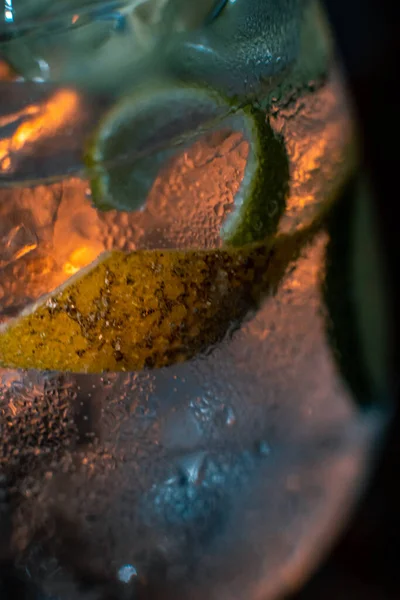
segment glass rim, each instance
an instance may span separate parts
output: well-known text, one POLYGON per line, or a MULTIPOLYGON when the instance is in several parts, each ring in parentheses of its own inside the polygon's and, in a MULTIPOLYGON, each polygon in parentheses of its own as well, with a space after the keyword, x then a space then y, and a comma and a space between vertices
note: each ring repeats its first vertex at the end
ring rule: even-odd
MULTIPOLYGON (((102 13, 105 9, 113 11, 123 8, 127 3, 123 0, 83 0, 82 6, 67 7, 57 12, 52 12, 46 15, 42 14, 34 17, 27 17, 16 23, 13 18, 15 10, 12 5, 10 0, 5 0, 3 18, 0 22, 0 45, 9 43, 17 37, 21 37, 40 30, 50 25, 53 25, 61 20, 72 18, 76 15, 80 16, 88 16, 101 17, 105 19, 106 15, 102 13), (7 11, 9 14, 10 19, 7 19, 7 11)), ((71 25, 75 24, 71 19, 71 25)), ((112 19, 110 14, 110 20, 112 19)))

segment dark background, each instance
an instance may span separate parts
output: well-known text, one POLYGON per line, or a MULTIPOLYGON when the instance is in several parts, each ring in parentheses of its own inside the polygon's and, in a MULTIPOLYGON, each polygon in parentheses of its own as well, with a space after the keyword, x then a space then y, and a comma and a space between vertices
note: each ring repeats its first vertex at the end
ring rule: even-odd
MULTIPOLYGON (((400 100, 397 93, 400 61, 400 3, 386 0, 325 0, 336 35, 337 44, 346 68, 348 79, 355 101, 362 132, 365 168, 372 180, 386 258, 389 281, 394 284, 396 276, 400 272, 399 259, 400 228, 395 218, 398 213, 400 153, 399 148, 399 120, 400 100)), ((315 576, 293 600, 400 600, 400 415, 397 409, 390 433, 370 487, 347 530, 328 559, 315 576)), ((400 363, 399 350, 399 293, 393 285, 391 289, 393 398, 398 401, 400 363)))

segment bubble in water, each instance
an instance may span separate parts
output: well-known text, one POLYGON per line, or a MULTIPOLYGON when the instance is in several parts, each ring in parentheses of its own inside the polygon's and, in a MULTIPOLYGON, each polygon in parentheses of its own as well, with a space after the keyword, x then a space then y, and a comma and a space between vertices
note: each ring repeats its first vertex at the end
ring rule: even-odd
POLYGON ((127 584, 131 582, 136 576, 137 578, 137 571, 133 565, 128 564, 121 567, 118 572, 118 579, 123 583, 127 584))
POLYGON ((25 224, 21 223, 9 230, 0 240, 0 268, 6 266, 12 262, 21 258, 36 249, 38 245, 37 236, 25 224))
POLYGON ((271 448, 269 444, 264 440, 261 441, 256 444, 256 450, 259 455, 262 456, 269 456, 271 452, 271 448))
POLYGON ((179 466, 182 473, 186 482, 192 484, 200 484, 204 470, 204 464, 207 453, 205 452, 200 452, 198 453, 190 454, 185 456, 180 462, 179 466))
POLYGON ((225 212, 224 204, 221 201, 214 206, 214 211, 217 217, 221 218, 224 216, 225 212))
POLYGON ((225 418, 225 423, 228 427, 232 427, 236 422, 236 416, 232 407, 230 406, 225 406, 223 410, 224 420, 225 418))

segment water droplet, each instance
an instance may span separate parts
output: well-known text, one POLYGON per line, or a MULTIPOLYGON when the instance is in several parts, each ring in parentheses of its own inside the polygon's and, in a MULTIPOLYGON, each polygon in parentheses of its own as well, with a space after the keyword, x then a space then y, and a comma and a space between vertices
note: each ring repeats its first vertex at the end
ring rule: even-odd
POLYGON ((49 65, 46 61, 42 59, 38 59, 37 62, 42 76, 37 78, 41 81, 44 81, 48 79, 50 74, 50 69, 49 65))
POLYGON ((236 422, 236 416, 231 406, 225 406, 224 409, 225 423, 228 427, 232 427, 236 422))
POLYGON ((270 455, 271 451, 271 448, 269 444, 264 440, 259 442, 258 442, 256 446, 257 453, 261 456, 266 456, 270 455))
POLYGON ((0 241, 0 267, 4 267, 14 261, 16 261, 37 248, 38 242, 36 235, 25 224, 19 224, 10 230, 0 241))
POLYGON ((200 483, 202 478, 203 472, 203 467, 205 459, 207 452, 199 452, 193 454, 187 455, 181 459, 179 466, 181 471, 184 476, 187 483, 196 485, 200 483))
POLYGON ((123 583, 127 584, 131 582, 133 578, 137 577, 137 571, 133 565, 128 564, 121 567, 118 572, 118 579, 123 583))
POLYGON ((52 310, 56 309, 58 305, 57 302, 57 301, 52 298, 51 298, 46 301, 46 306, 52 310))
POLYGON ((221 202, 220 202, 214 206, 214 211, 217 217, 221 218, 224 216, 225 212, 225 207, 223 203, 221 202))
POLYGON ((218 410, 215 415, 215 422, 218 427, 233 427, 236 422, 236 416, 232 407, 231 406, 223 405, 218 410))

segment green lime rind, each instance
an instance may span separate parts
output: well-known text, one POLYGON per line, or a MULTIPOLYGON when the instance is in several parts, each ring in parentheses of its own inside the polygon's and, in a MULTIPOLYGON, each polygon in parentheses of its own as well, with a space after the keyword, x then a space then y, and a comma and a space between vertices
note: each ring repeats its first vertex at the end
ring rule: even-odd
POLYGON ((115 210, 130 211, 142 208, 150 190, 161 169, 168 160, 194 142, 209 129, 233 110, 232 106, 216 93, 204 88, 162 83, 133 93, 122 99, 105 115, 94 133, 89 139, 84 152, 84 159, 91 186, 93 203, 99 210, 115 210))
POLYGON ((249 106, 242 110, 251 125, 250 138, 250 151, 244 179, 237 198, 241 197, 242 203, 240 207, 236 207, 222 227, 221 235, 226 244, 237 247, 261 240, 274 234, 285 208, 285 201, 289 192, 289 163, 283 139, 274 132, 265 114, 254 107, 249 106))
POLYGON ((221 236, 226 245, 239 246, 259 240, 274 233, 285 206, 285 200, 289 187, 289 165, 283 142, 273 131, 264 114, 251 106, 239 107, 212 91, 203 88, 183 87, 154 88, 128 97, 114 107, 103 120, 88 144, 85 156, 85 162, 91 178, 92 201, 99 210, 137 210, 143 206, 153 183, 162 168, 171 157, 186 148, 207 131, 220 127, 227 127, 245 134, 250 145, 249 158, 241 188, 235 200, 233 212, 228 217, 221 230, 221 236), (129 154, 134 155, 137 147, 145 149, 146 145, 153 150, 147 156, 137 157, 129 162, 129 154), (169 109, 178 107, 184 115, 175 116, 174 111, 169 109), (154 147, 161 144, 162 150, 154 153, 154 147), (150 121, 149 126, 154 129, 150 131, 142 127, 150 121))

